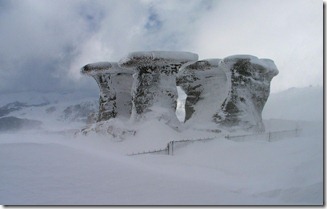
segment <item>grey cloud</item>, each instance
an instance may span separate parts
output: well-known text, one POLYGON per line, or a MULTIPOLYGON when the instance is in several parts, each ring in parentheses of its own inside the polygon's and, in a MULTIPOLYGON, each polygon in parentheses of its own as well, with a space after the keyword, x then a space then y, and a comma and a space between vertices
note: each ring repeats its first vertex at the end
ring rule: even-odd
POLYGON ((110 0, 69 0, 30 0, 18 1, 0 0, 0 91, 39 90, 49 91, 53 90, 88 89, 96 91, 97 87, 91 79, 80 77, 79 68, 88 63, 102 61, 117 61, 130 51, 153 50, 184 50, 199 53, 200 58, 223 57, 233 54, 248 53, 261 57, 267 57, 275 60, 277 65, 280 69, 280 74, 273 82, 272 87, 280 90, 289 86, 304 85, 311 83, 322 83, 322 14, 319 2, 309 3, 305 0, 275 1, 253 0, 214 0, 169 0, 165 1, 147 0, 110 0))
MULTIPOLYGON (((1 58, 0 69, 1 91, 38 90, 54 90, 60 86, 60 78, 56 78, 55 74, 59 74, 65 71, 65 64, 69 63, 69 58, 74 55, 74 51, 78 46, 79 42, 88 37, 87 24, 87 20, 83 20, 78 11, 78 5, 73 3, 65 3, 68 1, 18 1, 14 2, 10 2, 10 6, 2 16, 0 23, 0 31, 1 35, 0 48, 0 54, 1 58)), ((65 76, 61 77, 64 81, 65 76)))

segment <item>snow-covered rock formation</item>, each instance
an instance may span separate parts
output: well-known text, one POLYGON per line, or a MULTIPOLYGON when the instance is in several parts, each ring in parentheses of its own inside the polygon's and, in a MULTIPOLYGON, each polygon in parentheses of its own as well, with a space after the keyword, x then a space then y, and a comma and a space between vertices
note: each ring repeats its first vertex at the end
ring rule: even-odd
POLYGON ((120 68, 115 62, 102 62, 98 63, 94 63, 86 65, 81 69, 81 74, 86 74, 93 77, 96 81, 98 85, 100 90, 99 107, 97 122, 106 121, 112 118, 121 117, 129 118, 131 113, 131 109, 132 105, 131 100, 131 90, 133 79, 133 71, 125 69, 120 68))
POLYGON ((204 125, 206 129, 211 131, 228 130, 228 131, 239 130, 258 132, 264 131, 261 114, 270 92, 270 82, 273 77, 278 74, 278 70, 272 60, 264 59, 259 59, 256 57, 248 55, 238 55, 228 57, 222 60, 216 59, 198 61, 184 64, 181 68, 178 74, 177 83, 186 92, 187 96, 185 107, 186 116, 185 121, 193 126, 198 128, 204 125))
POLYGON ((243 130, 243 131, 260 132, 264 131, 261 113, 270 93, 270 83, 273 77, 277 75, 278 71, 273 61, 268 59, 262 59, 249 55, 235 55, 222 59, 210 59, 198 61, 198 55, 190 52, 156 51, 146 51, 144 52, 134 52, 121 59, 118 63, 106 62, 88 64, 81 69, 82 73, 92 76, 98 84, 100 89, 99 111, 94 130, 104 129, 108 134, 110 129, 114 136, 132 131, 124 128, 114 127, 128 120, 118 122, 109 119, 118 118, 132 119, 128 122, 147 120, 157 120, 174 128, 178 128, 180 124, 175 113, 177 104, 177 85, 181 87, 187 95, 185 106, 186 115, 185 120, 187 127, 215 132, 243 130), (115 132, 119 129, 118 134, 115 132))
POLYGON ((192 61, 196 61, 198 59, 198 55, 193 53, 187 52, 156 51, 155 51, 149 51, 145 52, 137 52, 131 53, 119 61, 119 66, 123 68, 133 69, 135 72, 132 90, 132 101, 133 105, 132 110, 132 119, 139 120, 143 118, 154 118, 161 120, 173 127, 177 127, 179 122, 175 114, 177 101, 177 94, 176 79, 175 75, 182 64, 192 61))

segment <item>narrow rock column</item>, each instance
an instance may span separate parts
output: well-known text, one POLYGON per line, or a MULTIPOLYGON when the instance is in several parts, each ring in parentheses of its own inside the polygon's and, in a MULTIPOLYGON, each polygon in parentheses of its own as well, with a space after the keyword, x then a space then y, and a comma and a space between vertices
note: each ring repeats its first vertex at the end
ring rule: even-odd
POLYGON ((273 61, 268 59, 259 59, 256 57, 248 55, 236 55, 225 58, 220 62, 219 67, 222 71, 229 72, 230 82, 230 86, 228 90, 228 94, 221 107, 221 110, 214 117, 214 121, 219 124, 219 125, 232 131, 241 129, 242 130, 254 132, 264 132, 264 125, 262 121, 262 111, 270 93, 270 83, 273 77, 278 74, 277 68, 273 61))
POLYGON ((97 122, 106 121, 112 118, 121 117, 129 118, 131 114, 131 109, 132 105, 131 100, 131 90, 133 78, 133 71, 120 68, 117 63, 111 62, 101 62, 99 63, 94 63, 86 65, 81 69, 81 73, 91 76, 95 79, 98 85, 100 90, 99 107, 97 122))
POLYGON ((185 106, 185 122, 194 126, 200 127, 202 125, 206 127, 202 127, 208 130, 214 131, 217 127, 217 125, 207 126, 211 123, 214 124, 213 117, 220 109, 223 102, 227 95, 228 89, 228 79, 226 73, 218 68, 218 65, 221 59, 209 59, 207 60, 202 60, 195 62, 186 63, 181 67, 177 76, 177 85, 181 87, 187 95, 185 106))
POLYGON ((164 120, 166 123, 171 125, 178 122, 178 120, 175 114, 177 99, 177 94, 176 79, 175 75, 182 64, 190 61, 194 61, 198 59, 198 55, 193 53, 185 52, 154 51, 147 52, 137 52, 131 53, 118 62, 120 67, 132 69, 136 72, 134 76, 134 80, 132 90, 132 100, 133 104, 132 113, 132 117, 137 120, 144 118, 155 118, 159 120, 164 120))

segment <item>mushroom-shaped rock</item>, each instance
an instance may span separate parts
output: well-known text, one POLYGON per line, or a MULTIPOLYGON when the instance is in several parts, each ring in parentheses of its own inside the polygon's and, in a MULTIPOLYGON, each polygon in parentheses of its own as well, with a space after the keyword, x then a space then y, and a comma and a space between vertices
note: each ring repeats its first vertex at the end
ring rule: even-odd
POLYGON ((198 59, 198 55, 193 53, 187 52, 161 51, 149 51, 145 52, 134 52, 129 54, 124 58, 119 61, 119 67, 132 69, 136 71, 132 89, 132 100, 133 104, 132 113, 132 117, 135 119, 146 117, 154 117, 160 120, 162 119, 169 124, 173 126, 178 120, 175 114, 177 99, 177 94, 176 79, 175 75, 182 64, 191 61, 195 61, 198 59))
POLYGON ((129 118, 131 114, 131 109, 132 105, 131 100, 131 91, 133 76, 132 77, 133 71, 125 69, 120 68, 117 63, 113 62, 101 62, 97 63, 93 63, 86 65, 81 69, 81 73, 91 76, 95 79, 100 89, 99 110, 97 122, 106 121, 112 118, 119 117, 124 117, 129 118))
POLYGON ((209 59, 207 60, 202 60, 194 62, 190 62, 185 64, 181 67, 177 76, 177 85, 183 89, 187 96, 185 103, 185 122, 193 125, 199 128, 202 125, 206 126, 205 129, 213 131, 217 129, 217 126, 212 119, 215 114, 220 110, 222 104, 227 96, 229 83, 227 73, 217 67, 221 59, 209 59), (208 123, 214 124, 210 128, 208 123))
POLYGON ((221 109, 213 118, 215 122, 219 124, 219 125, 232 131, 238 129, 254 132, 264 132, 264 126, 262 120, 262 111, 270 93, 270 83, 273 77, 278 74, 277 68, 273 61, 268 59, 259 59, 256 57, 248 55, 236 55, 234 56, 227 57, 220 61, 219 66, 220 69, 225 72, 229 72, 230 85, 228 88, 228 93, 221 107, 221 109))

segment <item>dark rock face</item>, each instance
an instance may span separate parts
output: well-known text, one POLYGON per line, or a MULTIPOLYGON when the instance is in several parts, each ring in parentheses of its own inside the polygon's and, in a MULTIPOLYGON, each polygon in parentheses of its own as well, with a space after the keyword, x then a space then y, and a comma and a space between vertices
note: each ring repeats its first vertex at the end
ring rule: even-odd
POLYGON ((273 77, 277 75, 278 71, 273 61, 266 59, 258 59, 257 57, 246 55, 234 56, 224 58, 218 66, 227 73, 229 70, 230 82, 230 87, 226 98, 221 106, 221 110, 213 116, 213 120, 221 126, 230 130, 238 129, 240 128, 247 131, 260 132, 264 132, 264 127, 261 114, 270 92, 270 83, 273 77))
POLYGON ((100 63, 95 63, 84 66, 81 70, 82 73, 92 76, 96 81, 100 89, 99 108, 98 118, 97 121, 106 121, 112 118, 121 117, 129 117, 131 113, 131 95, 130 93, 133 79, 132 74, 134 72, 120 68, 117 63, 103 62, 100 63))
POLYGON ((191 61, 197 60, 198 56, 196 54, 185 52, 157 52, 135 52, 130 54, 126 57, 119 61, 119 65, 123 68, 129 68, 135 70, 136 73, 132 89, 132 99, 133 105, 132 112, 132 116, 136 119, 151 115, 159 120, 164 119, 165 121, 174 123, 178 120, 175 113, 177 102, 177 94, 176 79, 175 75, 182 64, 191 61))

